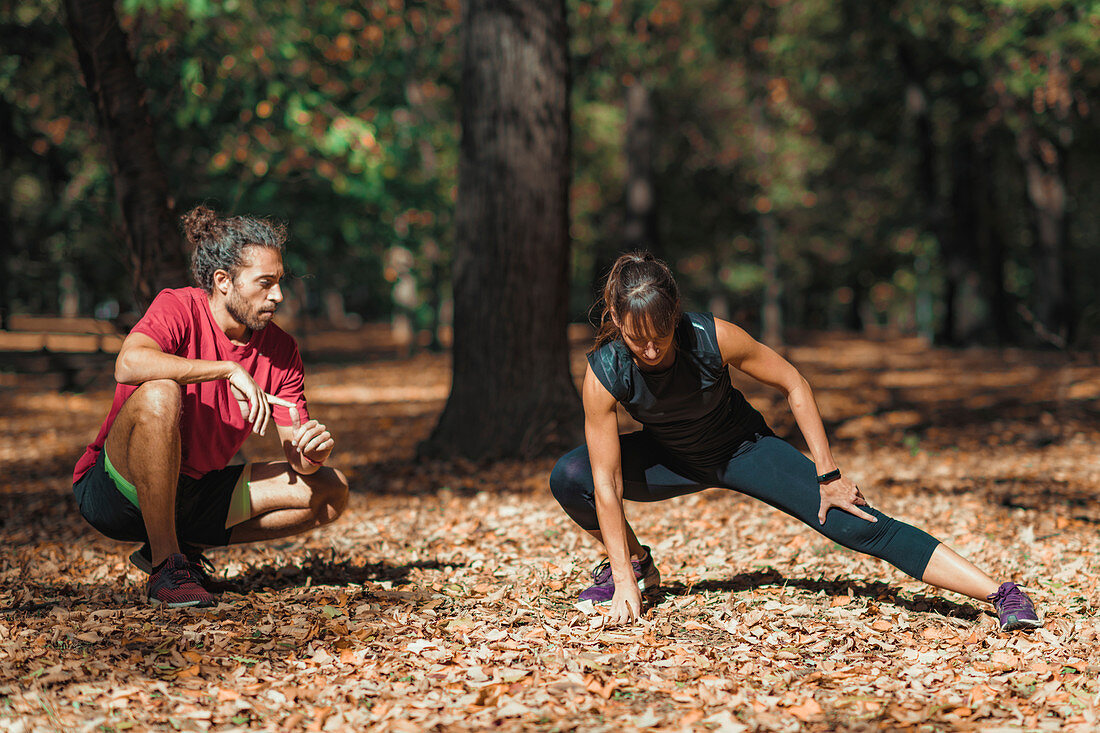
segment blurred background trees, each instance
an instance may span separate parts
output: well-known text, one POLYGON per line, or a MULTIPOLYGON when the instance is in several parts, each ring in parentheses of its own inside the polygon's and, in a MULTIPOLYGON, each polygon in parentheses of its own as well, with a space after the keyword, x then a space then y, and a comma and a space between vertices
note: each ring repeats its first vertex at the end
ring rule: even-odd
MULTIPOLYGON (((629 246, 648 245, 675 266, 690 307, 713 310, 775 340, 800 328, 892 329, 951 343, 1089 344, 1100 323, 1100 292, 1091 281, 1100 264, 1100 212, 1087 204, 1097 199, 1100 3, 911 0, 879 5, 846 0, 570 0, 567 4, 572 69, 571 318, 583 320, 601 273, 616 253, 629 246)), ((300 311, 337 324, 392 318, 413 333, 449 322, 459 154, 460 9, 458 0, 388 0, 369 4, 329 0, 261 4, 251 0, 121 0, 116 7, 148 108, 174 212, 205 200, 223 211, 268 214, 289 219, 294 240, 287 258, 300 311)), ((4 1, 0 22, 0 310, 112 315, 135 308, 125 224, 107 154, 61 9, 47 0, 4 1)))

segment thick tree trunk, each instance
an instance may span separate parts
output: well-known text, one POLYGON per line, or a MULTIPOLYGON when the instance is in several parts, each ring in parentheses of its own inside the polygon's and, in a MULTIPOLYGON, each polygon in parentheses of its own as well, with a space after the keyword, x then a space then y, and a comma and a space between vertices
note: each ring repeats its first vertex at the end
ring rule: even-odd
POLYGON ((168 193, 167 179, 156 148, 153 125, 145 101, 146 91, 136 75, 133 62, 112 0, 64 0, 69 27, 85 81, 97 112, 101 140, 105 145, 123 220, 136 299, 144 308, 163 287, 177 287, 187 283, 187 268, 182 239, 176 227, 168 193))
POLYGON ((1032 126, 1026 126, 1017 136, 1017 151, 1023 163, 1026 179, 1026 192, 1032 215, 1034 234, 1035 265, 1034 312, 1037 328, 1054 335, 1062 342, 1072 339, 1072 305, 1071 284, 1065 259, 1068 226, 1066 205, 1067 195, 1065 177, 1065 152, 1052 141, 1042 138, 1032 126))
POLYGON ((468 0, 463 9, 464 51, 461 103, 462 128, 454 262, 454 330, 452 391, 438 425, 420 452, 427 456, 461 456, 474 459, 530 455, 568 447, 580 440, 581 411, 570 373, 567 337, 569 126, 569 81, 565 0, 468 0))
POLYGON ((628 87, 626 95, 626 120, 625 149, 626 157, 625 214, 623 242, 627 250, 645 250, 656 253, 658 249, 656 192, 653 169, 653 154, 655 143, 655 114, 653 109, 651 93, 644 83, 639 81, 628 87))

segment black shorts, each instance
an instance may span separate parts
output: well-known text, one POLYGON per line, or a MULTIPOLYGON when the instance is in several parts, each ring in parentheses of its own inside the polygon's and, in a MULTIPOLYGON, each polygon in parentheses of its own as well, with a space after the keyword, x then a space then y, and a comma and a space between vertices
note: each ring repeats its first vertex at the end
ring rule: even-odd
MULTIPOLYGON (((229 543, 231 529, 225 527, 233 491, 245 466, 235 465, 194 478, 182 475, 178 479, 176 498, 177 541, 204 546, 223 546, 229 543)), ((145 524, 140 510, 123 495, 107 472, 104 463, 105 451, 101 450, 93 467, 89 469, 72 488, 82 516, 97 530, 108 537, 121 541, 148 542, 145 524)))

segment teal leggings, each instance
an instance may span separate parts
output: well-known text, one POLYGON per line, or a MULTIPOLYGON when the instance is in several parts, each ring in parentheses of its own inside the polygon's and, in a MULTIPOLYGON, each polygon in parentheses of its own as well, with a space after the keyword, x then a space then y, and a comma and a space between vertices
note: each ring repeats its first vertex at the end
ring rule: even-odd
MULTIPOLYGON (((758 436, 743 443, 724 465, 708 468, 688 466, 676 460, 643 430, 620 436, 625 499, 646 502, 660 501, 714 487, 727 488, 758 499, 794 517, 842 546, 885 560, 914 578, 921 579, 933 552, 940 542, 927 533, 869 507, 862 507, 879 521, 870 522, 840 509, 829 509, 824 526, 819 523, 820 496, 814 463, 791 445, 774 436, 758 436)), ((569 516, 584 530, 599 530, 594 499, 594 485, 587 448, 581 445, 560 459, 551 473, 550 486, 555 497, 569 516)))

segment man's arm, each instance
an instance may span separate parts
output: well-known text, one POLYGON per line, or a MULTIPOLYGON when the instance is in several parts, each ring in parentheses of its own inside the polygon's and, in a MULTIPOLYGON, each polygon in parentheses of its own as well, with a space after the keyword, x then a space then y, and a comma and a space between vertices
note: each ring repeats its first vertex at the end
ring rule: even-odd
POLYGON ((249 412, 246 418, 257 434, 264 435, 271 412, 266 396, 245 369, 234 361, 216 361, 185 358, 163 352, 156 341, 144 333, 132 332, 125 339, 117 356, 114 373, 115 379, 119 384, 138 385, 151 380, 168 379, 182 385, 226 379, 239 396, 248 401, 249 412))
POLYGON ((114 376, 116 381, 121 384, 135 385, 158 379, 169 379, 180 384, 189 384, 230 378, 234 367, 241 369, 235 362, 188 359, 163 352, 155 340, 144 333, 134 332, 126 337, 120 349, 115 365, 114 376))

